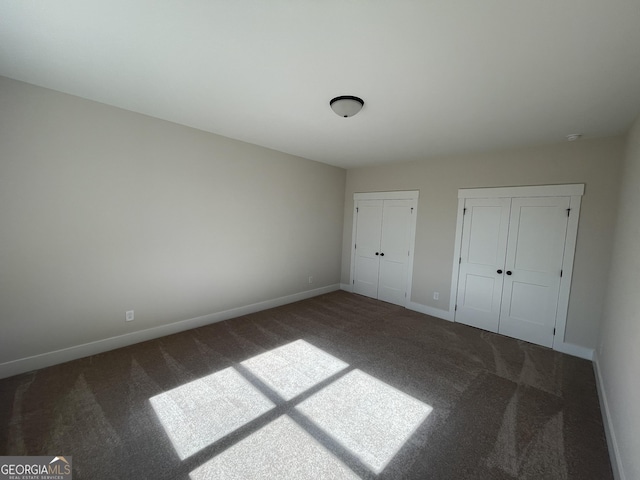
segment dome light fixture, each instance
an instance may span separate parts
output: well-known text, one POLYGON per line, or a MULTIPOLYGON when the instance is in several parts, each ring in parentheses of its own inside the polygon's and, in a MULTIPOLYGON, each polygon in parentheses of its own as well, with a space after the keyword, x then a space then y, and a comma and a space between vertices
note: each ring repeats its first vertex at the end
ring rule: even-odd
POLYGON ((350 117, 355 115, 362 109, 364 102, 361 98, 354 96, 339 96, 334 98, 330 101, 330 105, 333 111, 338 115, 345 118, 350 117))

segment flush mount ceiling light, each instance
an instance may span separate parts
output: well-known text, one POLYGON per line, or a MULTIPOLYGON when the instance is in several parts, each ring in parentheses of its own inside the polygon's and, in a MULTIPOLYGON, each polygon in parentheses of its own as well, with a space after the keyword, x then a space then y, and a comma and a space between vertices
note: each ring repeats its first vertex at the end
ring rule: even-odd
POLYGON ((575 141, 580 139, 582 135, 580 134, 570 134, 566 136, 567 140, 568 141, 570 142, 575 141))
POLYGON ((338 115, 342 117, 350 117, 355 115, 363 108, 364 102, 361 98, 353 96, 339 96, 334 98, 330 101, 330 105, 334 112, 338 115))

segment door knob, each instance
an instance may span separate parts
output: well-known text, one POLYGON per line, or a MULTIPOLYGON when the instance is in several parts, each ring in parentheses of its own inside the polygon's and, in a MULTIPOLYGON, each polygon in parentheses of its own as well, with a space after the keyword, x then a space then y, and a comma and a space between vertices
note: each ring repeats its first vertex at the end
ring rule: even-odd
POLYGON ((512 275, 512 271, 508 270, 506 272, 507 275, 512 275))
POLYGON ((375 252, 376 257, 378 254, 379 256, 379 252, 375 252))
POLYGON ((503 270, 502 269, 498 269, 497 272, 498 274, 502 274, 503 272, 503 270))
POLYGON ((380 256, 384 256, 384 253, 380 253, 380 256))

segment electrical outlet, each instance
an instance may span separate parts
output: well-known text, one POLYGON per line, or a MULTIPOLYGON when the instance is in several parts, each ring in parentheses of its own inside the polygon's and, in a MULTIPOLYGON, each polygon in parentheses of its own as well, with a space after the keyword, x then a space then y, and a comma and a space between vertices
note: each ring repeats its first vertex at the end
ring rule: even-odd
POLYGON ((125 321, 128 322, 135 320, 134 319, 134 310, 129 310, 131 311, 126 311, 125 316, 125 321))
POLYGON ((433 294, 433 298, 434 300, 438 300, 439 298, 439 292, 434 292, 433 294))
POLYGON ((309 276, 308 279, 308 283, 311 284, 313 283, 313 276, 309 276))

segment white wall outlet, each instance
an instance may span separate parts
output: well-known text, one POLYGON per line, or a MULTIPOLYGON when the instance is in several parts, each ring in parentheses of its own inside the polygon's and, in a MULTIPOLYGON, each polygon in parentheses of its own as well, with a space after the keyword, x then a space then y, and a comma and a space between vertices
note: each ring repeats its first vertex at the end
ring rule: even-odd
POLYGON ((439 298, 439 292, 435 292, 435 290, 433 294, 433 299, 436 300, 440 299, 439 298))
POLYGON ((134 319, 134 310, 129 310, 131 311, 126 311, 125 316, 125 321, 128 322, 135 320, 134 319))
POLYGON ((313 283, 313 276, 309 276, 308 279, 308 283, 311 284, 313 283))

